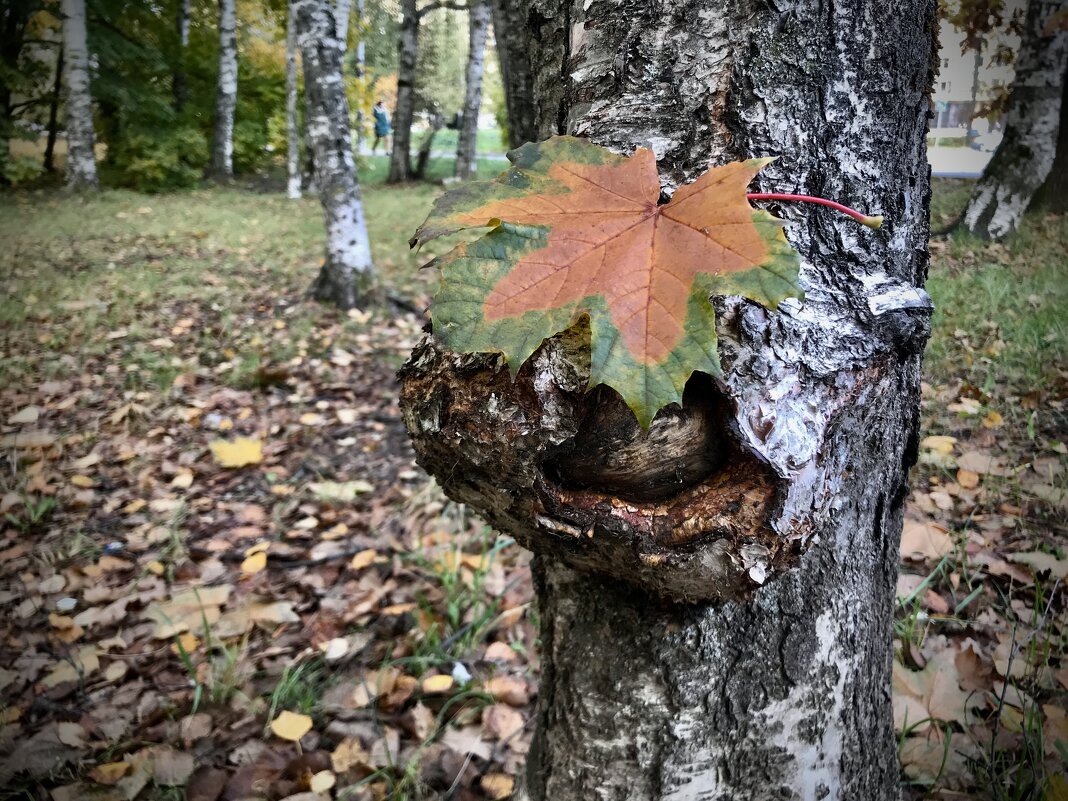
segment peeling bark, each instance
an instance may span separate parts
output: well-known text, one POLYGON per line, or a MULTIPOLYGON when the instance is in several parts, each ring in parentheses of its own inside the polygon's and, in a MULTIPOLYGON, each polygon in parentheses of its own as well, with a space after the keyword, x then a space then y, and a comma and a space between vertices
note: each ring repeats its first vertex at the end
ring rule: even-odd
POLYGON ((396 104, 392 120, 393 138, 389 172, 387 181, 391 183, 408 181, 412 171, 410 155, 411 133, 414 112, 416 69, 418 53, 418 36, 420 17, 416 0, 400 0, 401 14, 396 104))
POLYGON ((98 186, 94 149, 95 143, 90 87, 89 54, 87 43, 85 0, 63 0, 63 43, 66 54, 65 71, 67 117, 66 121, 68 148, 66 174, 66 187, 74 191, 95 190, 98 186))
POLYGON ((1029 0, 1006 117, 1003 140, 986 168, 961 216, 961 224, 966 231, 985 239, 1001 240, 1016 230, 1033 197, 1050 174, 1056 154, 1061 101, 1068 58, 1068 32, 1061 30, 1047 33, 1045 29, 1048 18, 1067 6, 1066 1, 1029 0))
POLYGON ((654 149, 666 196, 713 164, 760 155, 780 157, 755 181, 754 190, 820 194, 887 217, 883 229, 874 232, 824 209, 777 208, 791 222, 785 234, 802 255, 803 302, 787 300, 776 313, 736 297, 715 298, 723 378, 691 380, 683 406, 663 410, 645 435, 618 410, 614 394, 602 388, 587 394, 588 354, 581 328, 548 340, 512 380, 497 355, 454 355, 427 338, 403 368, 402 408, 418 457, 452 497, 468 503, 537 554, 536 569, 543 647, 537 730, 528 762, 526 796, 533 801, 761 801, 773 799, 896 800, 898 774, 890 702, 892 611, 906 478, 916 453, 921 354, 929 332, 930 301, 925 292, 930 189, 925 144, 936 25, 934 0, 908 0, 902 5, 801 0, 788 8, 723 0, 534 0, 529 18, 538 134, 576 133, 625 153, 640 145, 654 149))
POLYGON ((524 0, 491 0, 492 19, 499 65, 507 110, 509 145, 514 149, 525 143, 538 140, 533 101, 533 91, 526 14, 529 3, 524 0))
POLYGON ((333 303, 345 310, 373 300, 375 277, 352 147, 348 105, 341 68, 342 55, 330 0, 293 0, 293 9, 305 80, 306 120, 306 135, 313 151, 319 197, 323 207, 327 234, 326 260, 309 293, 318 300, 333 303))
POLYGON ((462 124, 458 136, 457 155, 455 165, 455 176, 463 181, 473 177, 477 168, 476 151, 479 114, 481 103, 486 41, 488 32, 490 13, 489 0, 472 0, 469 12, 469 49, 465 80, 465 96, 462 115, 462 124))
POLYGON ((219 0, 219 63, 216 89, 211 172, 214 177, 226 179, 233 176, 233 133, 237 96, 238 68, 236 34, 236 11, 235 0, 219 0))
POLYGON ((286 113, 287 135, 287 198, 297 199, 302 196, 300 160, 300 137, 297 116, 298 86, 297 63, 297 42, 293 0, 289 0, 287 16, 286 56, 286 113))

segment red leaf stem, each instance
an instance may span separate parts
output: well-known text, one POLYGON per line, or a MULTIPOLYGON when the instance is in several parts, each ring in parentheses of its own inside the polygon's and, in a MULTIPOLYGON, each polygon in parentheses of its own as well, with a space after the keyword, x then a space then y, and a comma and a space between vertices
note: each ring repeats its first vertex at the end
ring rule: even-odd
POLYGON ((792 201, 812 203, 832 208, 848 215, 867 227, 874 228, 879 228, 883 221, 883 215, 871 216, 865 215, 849 207, 834 201, 819 197, 805 195, 773 193, 748 193, 746 196, 747 200, 792 201))

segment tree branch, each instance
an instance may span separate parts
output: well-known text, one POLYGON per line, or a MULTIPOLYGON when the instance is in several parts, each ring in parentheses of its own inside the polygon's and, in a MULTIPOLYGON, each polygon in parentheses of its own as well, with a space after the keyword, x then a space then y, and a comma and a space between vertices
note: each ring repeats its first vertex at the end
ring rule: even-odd
POLYGON ((469 10, 469 6, 465 3, 454 0, 437 0, 422 8, 417 12, 417 16, 420 20, 431 12, 440 9, 445 9, 463 11, 469 10))

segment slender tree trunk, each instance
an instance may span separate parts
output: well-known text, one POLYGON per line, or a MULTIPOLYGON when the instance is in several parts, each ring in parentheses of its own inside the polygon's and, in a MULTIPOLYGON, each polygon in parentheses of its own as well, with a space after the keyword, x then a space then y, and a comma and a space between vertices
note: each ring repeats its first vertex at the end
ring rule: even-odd
POLYGON ((47 129, 47 138, 43 165, 46 172, 50 173, 54 171, 54 150, 58 132, 58 112, 61 96, 65 49, 61 40, 58 53, 53 86, 49 109, 49 117, 47 129))
POLYGON ((513 380, 494 355, 459 356, 426 339, 403 369, 402 409, 420 460, 452 497, 481 509, 489 521, 538 553, 535 567, 543 645, 537 728, 527 767, 527 796, 534 801, 770 801, 779 799, 892 801, 900 794, 890 698, 894 591, 907 473, 916 456, 921 353, 929 331, 930 301, 921 288, 927 269, 929 186, 925 139, 936 21, 934 0, 799 1, 785 13, 777 6, 694 0, 534 0, 531 16, 531 54, 539 135, 571 132, 625 153, 640 145, 653 148, 667 195, 714 164, 755 156, 779 156, 755 183, 755 190, 820 194, 887 217, 876 233, 823 210, 784 208, 787 236, 802 255, 803 302, 786 301, 776 313, 735 298, 715 298, 723 379, 690 382, 686 407, 663 412, 643 434, 612 392, 583 393, 589 374, 588 344, 581 332, 549 339, 513 380), (669 498, 619 497, 603 479, 623 451, 631 468, 645 459, 674 469, 706 454, 711 440, 684 434, 697 419, 729 456, 724 465, 688 478, 669 498), (578 459, 582 490, 568 483, 567 461, 578 459))
POLYGON ((211 172, 215 178, 227 179, 233 177, 233 134, 237 95, 238 68, 236 34, 236 9, 235 0, 219 0, 219 69, 216 93, 211 172))
POLYGON ((465 80, 465 95, 461 128, 459 132, 455 170, 455 176, 465 181, 474 176, 477 169, 476 153, 477 149, 478 120, 480 111, 485 58, 485 48, 490 19, 490 11, 489 0, 473 0, 469 12, 469 49, 465 80))
POLYGON ((533 88, 528 49, 527 10, 530 4, 524 0, 491 0, 492 15, 497 53, 507 110, 509 143, 511 148, 516 148, 526 142, 536 141, 537 135, 533 102, 533 88))
POLYGON ((420 145, 415 166, 412 172, 412 177, 417 180, 421 180, 425 178, 432 151, 433 142, 437 134, 444 125, 444 117, 438 109, 432 109, 430 117, 430 127, 425 138, 420 145))
POLYGON ((287 198, 296 199, 302 197, 300 163, 300 138, 297 114, 298 87, 296 26, 292 0, 289 1, 287 14, 286 63, 286 112, 287 134, 287 198))
POLYGON ((1068 71, 1063 79, 1055 158, 1051 169, 1044 183, 1034 197, 1032 207, 1044 211, 1056 213, 1068 213, 1068 71))
POLYGON ((1002 239, 1016 230, 1034 195, 1049 175, 1055 159, 1062 92, 1068 58, 1068 32, 1059 30, 1046 35, 1046 22, 1052 14, 1065 7, 1065 0, 1055 3, 1044 0, 1029 0, 1005 123, 1004 137, 976 186, 960 220, 965 230, 984 239, 1002 239))
POLYGON ((177 0, 176 27, 178 38, 178 52, 172 82, 175 110, 181 113, 188 98, 188 86, 185 68, 185 61, 188 49, 190 25, 190 0, 177 0))
POLYGON ((418 51, 418 33, 420 20, 416 0, 401 0, 402 19, 400 29, 398 74, 396 106, 393 117, 393 141, 388 182, 403 182, 409 180, 411 174, 410 143, 414 109, 414 92, 418 51))
POLYGON ((68 154, 66 172, 66 186, 73 191, 94 190, 98 187, 94 147, 95 143, 87 39, 85 0, 63 0, 63 36, 66 53, 65 68, 68 154))
POLYGON ((352 0, 336 0, 335 12, 336 36, 340 44, 342 54, 347 53, 347 43, 349 27, 349 20, 351 12, 352 0))
MULTIPOLYGON (((365 18, 365 0, 357 0, 357 11, 360 35, 356 46, 355 75, 362 83, 366 76, 366 42, 367 30, 365 18)), ((357 153, 362 151, 366 137, 365 127, 366 117, 362 100, 356 111, 356 125, 357 153)))
POLYGON ((306 119, 307 135, 313 149, 319 197, 324 210, 327 237, 326 260, 309 293, 318 300, 333 303, 346 310, 372 299, 375 277, 352 149, 348 105, 342 75, 342 54, 330 0, 295 0, 293 6, 305 80, 306 119))

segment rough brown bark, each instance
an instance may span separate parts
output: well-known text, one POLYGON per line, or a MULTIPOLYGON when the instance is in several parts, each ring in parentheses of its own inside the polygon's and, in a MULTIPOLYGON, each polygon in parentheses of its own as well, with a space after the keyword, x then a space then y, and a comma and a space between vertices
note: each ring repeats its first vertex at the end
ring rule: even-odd
POLYGON ((527 142, 536 141, 537 131, 534 111, 532 78, 530 62, 526 13, 529 3, 525 0, 492 0, 491 7, 495 42, 507 110, 509 143, 511 148, 516 148, 527 142))
POLYGON ((583 394, 589 368, 581 329, 548 341, 512 381, 496 356, 451 354, 427 339, 403 370, 402 408, 419 458, 451 496, 481 509, 489 521, 535 551, 543 647, 537 730, 527 769, 527 794, 534 801, 587 798, 602 801, 751 801, 831 798, 888 801, 897 797, 896 747, 890 709, 891 622, 906 473, 915 456, 921 353, 928 333, 930 302, 921 288, 927 266, 929 175, 925 152, 927 98, 932 78, 935 3, 922 0, 891 6, 867 0, 845 6, 825 0, 802 0, 787 8, 733 0, 590 1, 534 0, 529 20, 539 135, 580 134, 625 153, 645 145, 657 154, 665 195, 714 164, 752 156, 778 156, 753 189, 825 195, 887 218, 875 233, 824 210, 786 208, 788 238, 801 253, 804 302, 786 301, 776 313, 736 298, 715 298, 724 377, 691 381, 683 408, 660 414, 647 435, 637 430, 606 389, 583 394))
POLYGON ((1068 31, 1047 29, 1047 20, 1068 5, 1066 1, 1029 0, 1005 122, 1004 137, 976 186, 960 218, 960 225, 971 234, 986 239, 1001 240, 1016 230, 1034 196, 1049 175, 1054 162, 1065 71, 1068 66, 1068 31))

